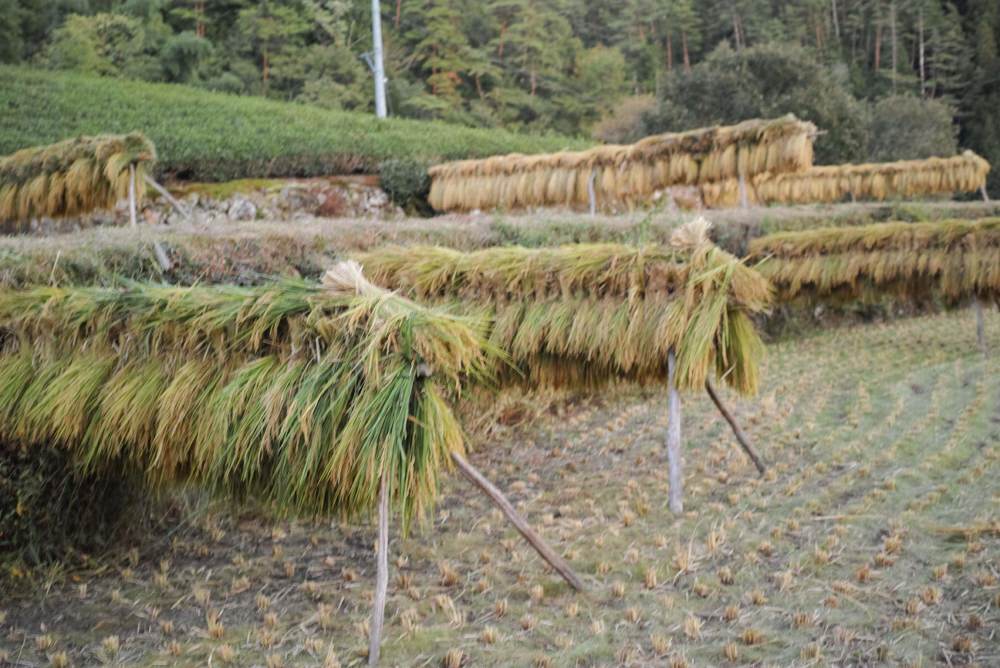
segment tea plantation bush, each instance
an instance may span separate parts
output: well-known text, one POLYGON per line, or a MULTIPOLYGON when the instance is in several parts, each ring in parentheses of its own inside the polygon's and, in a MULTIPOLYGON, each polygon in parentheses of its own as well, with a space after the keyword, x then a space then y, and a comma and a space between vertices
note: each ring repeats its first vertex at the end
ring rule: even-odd
POLYGON ((314 176, 338 173, 376 173, 380 161, 405 159, 428 164, 448 160, 512 152, 533 153, 586 147, 585 141, 554 136, 536 137, 492 129, 478 129, 433 122, 391 118, 380 121, 368 114, 327 110, 255 97, 232 96, 179 85, 145 83, 0 65, 0 156, 28 146, 50 143, 78 135, 142 131, 155 142, 159 156, 158 172, 192 180, 219 181, 253 177, 314 176))

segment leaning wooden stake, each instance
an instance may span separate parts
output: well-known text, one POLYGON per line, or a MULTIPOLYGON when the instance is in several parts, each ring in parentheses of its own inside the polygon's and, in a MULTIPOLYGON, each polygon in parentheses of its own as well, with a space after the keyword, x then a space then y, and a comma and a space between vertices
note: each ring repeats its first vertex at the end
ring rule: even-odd
POLYGON ((128 198, 130 221, 132 227, 137 227, 136 196, 136 172, 135 163, 129 165, 129 171, 128 198))
POLYGON ((517 512, 506 496, 466 460, 456 453, 452 453, 452 459, 464 476, 483 491, 546 562, 550 564, 573 588, 583 591, 585 586, 566 561, 561 557, 539 536, 517 512))
POLYGON ((985 184, 981 186, 980 190, 982 197, 983 201, 987 202, 991 201, 990 200, 985 184))
POLYGON ((760 474, 765 474, 766 468, 757 452, 733 416, 722 402, 710 381, 706 380, 705 388, 708 394, 719 411, 729 424, 737 439, 743 449, 752 461, 760 474))
POLYGON ((976 318, 976 324, 977 340, 980 348, 983 354, 987 355, 988 353, 985 334, 985 326, 984 311, 981 298, 976 297, 974 300, 974 306, 976 318))
POLYGON ((379 661, 381 640, 384 623, 384 614, 387 596, 388 576, 389 491, 388 474, 383 474, 380 489, 378 511, 378 533, 376 587, 371 617, 368 662, 368 666, 377 666, 379 661))
POLYGON ((673 513, 678 514, 683 513, 683 470, 681 446, 681 415, 680 400, 676 385, 676 356, 672 347, 668 352, 668 412, 667 453, 669 480, 669 491, 668 495, 669 507, 673 513))
POLYGON ((145 179, 146 183, 152 187, 172 205, 174 209, 180 213, 181 215, 190 220, 192 217, 191 213, 184 208, 179 201, 170 194, 168 190, 146 174, 145 179))

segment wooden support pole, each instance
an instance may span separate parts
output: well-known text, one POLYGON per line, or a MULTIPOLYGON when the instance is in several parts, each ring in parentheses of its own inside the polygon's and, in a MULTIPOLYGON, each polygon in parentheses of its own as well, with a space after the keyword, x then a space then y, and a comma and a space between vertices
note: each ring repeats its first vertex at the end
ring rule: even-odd
POLYGON ((984 356, 988 354, 985 332, 985 324, 984 311, 982 301, 979 297, 974 297, 974 307, 976 319, 976 323, 977 341, 984 356))
POLYGON ((576 590, 583 591, 585 586, 566 561, 553 550, 528 524, 517 512, 502 492, 487 479, 465 459, 456 453, 452 453, 452 459, 465 477, 488 496, 539 555, 561 575, 566 582, 576 590))
POLYGON ((721 400, 710 381, 706 380, 705 388, 708 394, 721 414, 729 424, 737 440, 753 463, 760 474, 765 474, 766 468, 757 452, 733 416, 721 400))
POLYGON ((668 500, 670 510, 677 515, 683 512, 683 469, 681 445, 681 411, 679 394, 676 385, 676 357, 675 352, 672 347, 668 352, 668 414, 667 451, 669 486, 668 500))
POLYGON ((596 171, 592 170, 589 177, 587 186, 588 190, 589 208, 590 215, 592 216, 596 215, 596 210, 597 206, 596 199, 595 183, 596 177, 596 171))
POLYGON ((749 208, 749 200, 746 179, 743 173, 741 172, 738 179, 739 190, 740 206, 744 209, 749 208))
POLYGON ((984 202, 989 202, 990 200, 986 187, 985 183, 984 185, 981 186, 980 191, 984 202))
POLYGON ((147 174, 145 178, 146 183, 152 187, 172 205, 176 211, 186 218, 190 220, 192 217, 191 213, 185 209, 177 199, 170 194, 168 190, 149 176, 147 174))
POLYGON ((370 631, 368 661, 368 666, 377 666, 380 658, 380 646, 384 623, 384 613, 386 604, 388 580, 389 510, 389 489, 388 474, 384 472, 380 487, 378 511, 378 542, 376 560, 377 565, 375 594, 373 604, 370 631))
POLYGON ((129 167, 128 201, 129 207, 130 222, 132 227, 137 227, 136 182, 136 170, 135 165, 133 162, 129 167))
POLYGON ((153 249, 154 255, 161 269, 166 272, 172 270, 172 263, 165 249, 159 241, 153 240, 153 249))

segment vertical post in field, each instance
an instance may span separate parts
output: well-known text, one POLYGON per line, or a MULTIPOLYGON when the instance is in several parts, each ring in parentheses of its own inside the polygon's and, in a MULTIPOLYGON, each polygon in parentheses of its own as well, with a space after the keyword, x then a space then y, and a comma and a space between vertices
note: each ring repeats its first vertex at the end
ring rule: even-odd
POLYGON ((982 301, 979 297, 974 297, 974 307, 976 319, 976 328, 978 344, 984 356, 988 354, 985 334, 985 326, 984 311, 982 301))
POLYGON ((377 118, 385 118, 387 114, 383 52, 383 47, 381 25, 380 5, 379 0, 372 0, 372 20, 373 46, 373 70, 375 89, 375 109, 377 118))
POLYGON ((378 542, 376 560, 377 567, 375 596, 373 601, 372 616, 370 627, 368 666, 377 666, 380 658, 380 647, 384 623, 384 614, 386 602, 388 581, 389 505, 389 474, 384 472, 380 487, 378 511, 378 542))
POLYGON ((746 179, 744 174, 741 171, 738 178, 739 188, 740 207, 744 209, 749 208, 749 202, 746 179))
POLYGON ((676 384, 676 357, 675 352, 672 347, 668 353, 668 415, 667 448, 669 488, 668 497, 669 507, 672 513, 679 514, 683 512, 683 469, 681 445, 681 414, 680 399, 676 384))
POLYGON ((596 176, 596 171, 592 170, 587 184, 589 204, 589 211, 591 216, 595 216, 597 207, 596 198, 595 184, 596 176))
POLYGON ((137 227, 137 221, 136 188, 136 171, 135 164, 133 163, 129 165, 129 177, 128 192, 129 208, 130 222, 132 227, 137 227))

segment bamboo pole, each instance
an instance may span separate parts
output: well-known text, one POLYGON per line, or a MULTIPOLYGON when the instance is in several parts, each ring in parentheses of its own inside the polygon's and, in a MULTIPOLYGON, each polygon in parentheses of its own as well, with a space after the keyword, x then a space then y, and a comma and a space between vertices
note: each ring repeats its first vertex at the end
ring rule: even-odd
POLYGON ((670 510, 677 515, 683 512, 683 469, 681 445, 681 411, 679 394, 676 385, 676 357, 674 349, 670 348, 668 352, 668 413, 667 452, 669 485, 668 500, 670 510))
POLYGON ((376 560, 377 569, 376 576, 376 588, 373 604, 370 631, 368 661, 368 666, 377 666, 380 658, 380 646, 384 624, 384 614, 386 602, 388 581, 389 513, 389 487, 388 474, 384 472, 380 487, 378 511, 378 542, 376 560))
POLYGON ((457 453, 452 453, 452 459, 466 478, 485 493, 543 559, 557 571, 570 586, 579 591, 583 591, 585 586, 566 561, 556 553, 528 524, 517 512, 506 496, 466 460, 457 453))
POLYGON ((707 392, 719 411, 729 424, 737 440, 753 463, 760 474, 765 474, 766 468, 757 452, 737 422, 734 417, 723 403, 710 381, 706 380, 705 386, 707 392))
POLYGON ((130 163, 129 168, 128 201, 129 207, 130 222, 132 227, 137 227, 136 194, 136 172, 135 163, 130 163))

